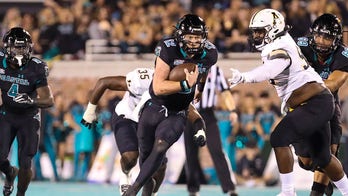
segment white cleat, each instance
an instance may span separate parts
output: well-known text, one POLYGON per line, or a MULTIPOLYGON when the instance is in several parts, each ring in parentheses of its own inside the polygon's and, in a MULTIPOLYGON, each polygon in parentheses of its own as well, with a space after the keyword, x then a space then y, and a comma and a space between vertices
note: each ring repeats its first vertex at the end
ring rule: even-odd
POLYGON ((122 195, 130 188, 128 187, 132 187, 131 186, 132 181, 131 183, 132 176, 131 178, 131 172, 128 173, 128 175, 122 172, 121 172, 119 184, 119 189, 120 195, 122 195))
POLYGON ((292 194, 287 194, 282 192, 276 195, 279 196, 297 196, 296 192, 295 192, 292 194))

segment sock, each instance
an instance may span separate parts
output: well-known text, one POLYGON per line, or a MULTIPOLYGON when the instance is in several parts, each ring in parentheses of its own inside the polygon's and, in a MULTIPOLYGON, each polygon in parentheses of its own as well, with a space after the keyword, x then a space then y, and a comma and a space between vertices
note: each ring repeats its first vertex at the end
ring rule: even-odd
POLYGON ((335 182, 333 180, 333 182, 339 190, 343 196, 348 196, 348 179, 345 173, 344 176, 339 180, 335 182))
POLYGON ((128 174, 125 174, 125 173, 121 171, 120 174, 120 179, 119 183, 120 185, 125 184, 129 184, 129 186, 132 182, 131 181, 131 176, 130 172, 131 173, 130 171, 128 174))
POLYGON ((327 185, 323 184, 317 182, 313 182, 311 190, 314 191, 318 192, 319 193, 324 193, 326 188, 326 186, 327 185))
POLYGON ((294 192, 294 174, 295 173, 292 172, 284 174, 280 173, 281 187, 281 192, 287 195, 292 195, 294 192))

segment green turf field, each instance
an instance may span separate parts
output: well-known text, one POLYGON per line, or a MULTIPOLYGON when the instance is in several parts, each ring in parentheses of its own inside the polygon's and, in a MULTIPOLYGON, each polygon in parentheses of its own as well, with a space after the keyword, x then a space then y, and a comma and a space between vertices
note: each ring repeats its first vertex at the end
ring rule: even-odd
MULTIPOLYGON (((118 187, 115 185, 104 184, 106 185, 96 184, 83 183, 63 182, 56 183, 50 182, 32 182, 27 192, 26 196, 119 196, 118 187)), ((237 189, 239 196, 274 196, 278 194, 280 189, 279 187, 237 187, 237 189)), ((187 196, 186 187, 185 185, 171 185, 167 184, 162 186, 158 195, 159 196, 187 196)), ((205 185, 201 187, 200 196, 223 196, 220 186, 210 185, 205 185)), ((297 196, 308 196, 310 191, 304 190, 297 190, 297 196)), ((336 188, 335 191, 334 196, 340 195, 339 191, 336 188)), ((16 189, 15 192, 11 195, 15 195, 16 189)))

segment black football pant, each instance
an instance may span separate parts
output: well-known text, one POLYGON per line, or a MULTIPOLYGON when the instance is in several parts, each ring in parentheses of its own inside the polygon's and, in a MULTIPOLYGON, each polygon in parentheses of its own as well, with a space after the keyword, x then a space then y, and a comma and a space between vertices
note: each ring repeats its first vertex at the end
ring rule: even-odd
MULTIPOLYGON (((231 179, 231 170, 228 166, 227 161, 222 149, 222 145, 220 135, 216 117, 215 117, 213 109, 207 109, 199 111, 199 112, 205 121, 207 129, 206 132, 207 142, 207 146, 212 159, 220 182, 222 187, 223 192, 226 193, 231 190, 235 190, 235 186, 231 179)), ((189 192, 198 192, 200 188, 200 170, 198 156, 198 147, 193 141, 193 135, 192 126, 186 126, 184 133, 185 141, 186 156, 186 160, 185 171, 188 189, 189 192)))

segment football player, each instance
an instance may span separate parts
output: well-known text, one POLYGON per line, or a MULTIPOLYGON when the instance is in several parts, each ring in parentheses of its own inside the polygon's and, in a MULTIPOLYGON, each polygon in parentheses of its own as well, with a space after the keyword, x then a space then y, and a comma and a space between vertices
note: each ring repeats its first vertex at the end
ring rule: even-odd
MULTIPOLYGON (((139 113, 143 105, 150 97, 148 93, 149 86, 152 80, 154 70, 147 68, 138 68, 128 73, 126 76, 112 76, 101 78, 98 80, 90 96, 88 105, 82 119, 81 123, 90 128, 95 125, 97 118, 96 111, 97 105, 104 92, 108 89, 115 91, 126 91, 121 101, 115 106, 115 111, 112 115, 111 125, 118 148, 121 154, 121 165, 122 171, 119 186, 121 196, 130 187, 131 181, 131 169, 136 165, 139 153, 138 150, 137 127, 139 113)), ((192 105, 189 110, 191 122, 194 122, 196 132, 203 132, 203 134, 196 134, 193 139, 199 144, 205 143, 205 133, 204 135, 205 123, 192 105)), ((163 180, 166 167, 165 163, 162 166, 154 176, 157 185, 143 190, 144 195, 150 195, 157 192, 159 187, 163 180)))
POLYGON ((207 40, 207 29, 203 20, 199 16, 192 14, 187 14, 180 19, 175 27, 175 36, 161 40, 156 47, 155 52, 156 58, 154 75, 149 90, 151 99, 145 103, 143 110, 139 119, 138 132, 140 172, 132 186, 127 191, 124 195, 131 196, 135 196, 143 186, 147 187, 154 183, 152 176, 165 161, 165 154, 172 144, 177 141, 183 132, 187 118, 187 110, 191 102, 199 96, 195 95, 197 86, 198 93, 202 92, 207 74, 211 66, 217 62, 217 50, 215 46, 207 40), (170 71, 176 66, 183 63, 192 63, 197 64, 195 71, 190 73, 186 70, 186 79, 181 81, 172 81, 168 80, 170 71))
POLYGON ((271 9, 264 9, 255 13, 250 20, 249 28, 251 32, 251 42, 257 51, 261 51, 262 65, 248 72, 240 73, 237 69, 232 69, 232 75, 229 80, 232 86, 241 83, 254 83, 269 80, 274 87, 282 101, 282 108, 284 112, 290 107, 293 111, 287 113, 282 119, 271 134, 270 141, 275 153, 278 169, 280 173, 281 189, 280 196, 291 196, 296 195, 293 179, 294 179, 293 167, 294 161, 289 145, 301 141, 308 148, 309 156, 314 164, 320 166, 334 183, 344 196, 348 194, 348 180, 344 172, 340 162, 330 151, 330 130, 328 121, 331 119, 334 111, 334 100, 332 94, 324 84, 323 80, 307 62, 296 43, 288 33, 288 28, 285 24, 284 18, 278 11, 271 9))
POLYGON ((0 171, 6 175, 3 190, 3 195, 7 196, 11 194, 14 188, 13 183, 18 173, 17 196, 24 196, 29 185, 32 175, 31 164, 33 156, 37 153, 39 141, 40 115, 40 108, 45 108, 53 105, 53 96, 47 81, 48 72, 48 68, 45 62, 40 59, 31 56, 33 43, 30 35, 27 31, 20 27, 14 27, 4 35, 3 40, 4 52, 0 52, 0 84, 2 103, 0 107, 0 136, 1 140, 0 145, 0 171), (10 165, 9 159, 7 159, 10 149, 16 136, 18 140, 19 150, 18 154, 19 162, 19 169, 10 165))
MULTIPOLYGON (((342 25, 339 19, 335 15, 326 13, 316 18, 310 29, 310 35, 305 37, 297 38, 296 42, 309 63, 321 77, 324 81, 325 84, 334 96, 335 100, 334 106, 335 108, 334 114, 330 121, 331 137, 331 153, 337 156, 339 143, 342 135, 341 116, 340 101, 338 97, 338 90, 343 85, 347 78, 348 72, 348 49, 342 45, 342 25)), ((315 196, 323 195, 325 191, 325 187, 329 184, 329 179, 322 171, 317 169, 314 174, 314 181, 312 187, 312 191, 311 195, 315 196)), ((300 165, 306 169, 315 169, 310 167, 311 165, 311 161, 301 156, 306 154, 306 149, 301 147, 301 145, 294 145, 296 152, 300 157, 299 161, 300 165)), ((332 195, 333 189, 331 183, 327 192, 326 190, 326 195, 332 195)))

